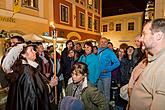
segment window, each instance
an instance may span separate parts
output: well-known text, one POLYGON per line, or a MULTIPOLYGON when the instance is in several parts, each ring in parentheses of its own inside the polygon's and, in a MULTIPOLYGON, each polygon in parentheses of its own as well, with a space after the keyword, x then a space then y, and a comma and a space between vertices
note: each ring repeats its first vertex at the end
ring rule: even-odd
POLYGON ((38 9, 38 0, 23 0, 22 3, 23 6, 31 8, 35 8, 38 9))
POLYGON ((114 22, 110 22, 109 25, 109 30, 112 31, 114 30, 114 22))
POLYGON ((63 5, 61 5, 61 21, 68 23, 68 15, 69 11, 68 13, 68 7, 63 5))
POLYGON ((107 32, 107 25, 103 25, 103 32, 107 32))
POLYGON ((80 12, 80 26, 84 27, 85 25, 85 17, 84 13, 80 12))
POLYGON ((90 16, 88 16, 88 28, 91 29, 92 29, 92 17, 90 16))
POLYGON ((98 30, 99 24, 99 23, 98 19, 95 19, 94 22, 94 30, 98 30))
POLYGON ((121 31, 121 24, 116 24, 116 31, 121 31))
POLYGON ((134 22, 130 22, 129 24, 128 22, 128 30, 134 30, 134 22))

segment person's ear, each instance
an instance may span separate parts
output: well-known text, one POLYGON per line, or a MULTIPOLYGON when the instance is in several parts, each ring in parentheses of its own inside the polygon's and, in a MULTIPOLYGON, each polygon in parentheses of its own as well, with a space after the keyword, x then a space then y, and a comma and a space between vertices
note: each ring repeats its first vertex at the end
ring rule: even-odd
POLYGON ((163 39, 164 35, 162 32, 158 32, 154 34, 156 34, 156 40, 159 41, 163 39))

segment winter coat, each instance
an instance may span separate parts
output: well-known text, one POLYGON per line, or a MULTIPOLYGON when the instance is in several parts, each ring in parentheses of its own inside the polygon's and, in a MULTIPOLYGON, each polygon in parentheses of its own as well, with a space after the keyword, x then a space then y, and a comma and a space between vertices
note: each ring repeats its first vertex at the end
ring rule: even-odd
POLYGON ((83 62, 87 64, 88 66, 88 71, 89 75, 88 73, 88 79, 91 84, 96 85, 100 75, 100 72, 99 65, 100 67, 98 58, 95 54, 91 53, 93 54, 83 55, 80 57, 78 62, 83 62))
POLYGON ((113 51, 107 47, 106 48, 102 49, 104 48, 99 48, 98 50, 98 54, 100 65, 100 69, 101 73, 100 78, 107 78, 111 77, 111 72, 115 69, 120 65, 120 63, 118 59, 113 51), (103 71, 106 71, 106 73, 103 73, 103 71))
MULTIPOLYGON (((102 92, 99 92, 97 88, 89 84, 90 83, 84 84, 86 82, 84 82, 82 87, 83 87, 80 95, 81 97, 82 102, 84 103, 85 109, 86 110, 105 110, 106 104, 106 103, 105 99, 101 93, 102 92), (85 85, 87 86, 84 86, 85 85)), ((74 84, 72 83, 70 84, 69 84, 66 90, 66 95, 69 96, 73 96, 74 91, 73 88, 74 84)))

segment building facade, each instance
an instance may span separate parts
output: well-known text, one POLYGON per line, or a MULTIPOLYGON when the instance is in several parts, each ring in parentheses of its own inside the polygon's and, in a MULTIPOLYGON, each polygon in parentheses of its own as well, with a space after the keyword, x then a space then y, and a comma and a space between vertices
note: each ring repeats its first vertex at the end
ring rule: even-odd
POLYGON ((154 18, 165 18, 165 1, 163 0, 154 0, 155 2, 155 13, 154 18))
POLYGON ((115 48, 119 48, 121 44, 125 44, 135 46, 134 39, 135 41, 135 35, 138 35, 136 34, 141 33, 143 20, 143 16, 144 16, 143 12, 139 12, 135 13, 132 13, 120 15, 111 16, 107 17, 103 17, 101 21, 102 21, 102 31, 101 29, 102 36, 108 38, 113 44, 115 48))
POLYGON ((50 10, 51 12, 52 8, 50 4, 52 4, 53 0, 15 0, 15 3, 14 0, 0 0, 0 21, 1 25, 0 26, 0 30, 7 30, 5 31, 21 34, 28 34, 32 33, 41 34, 44 32, 48 32, 49 30, 49 20, 51 20, 51 15, 52 17, 50 10), (20 9, 16 10, 18 12, 14 12, 15 10, 14 4, 17 4, 18 7, 15 7, 20 9))
MULTIPOLYGON (((101 11, 101 0, 54 0, 53 7, 54 5, 54 24, 56 28, 57 32, 57 37, 62 37, 73 40, 78 40, 93 39, 98 40, 100 37, 100 29, 101 11)), ((50 29, 51 31, 51 28, 50 29)))
MULTIPOLYGON (((46 32, 49 32, 49 22, 53 20, 53 0, 0 0, 0 35, 1 33, 1 32, 5 31, 9 33, 11 34, 9 35, 20 35, 29 34, 33 33, 41 35, 46 32)), ((0 45, 1 43, 0 50, 0 57, 3 55, 4 51, 4 42, 5 42, 3 38, 0 38, 0 45)), ((0 37, 2 37, 1 35, 0 37)))

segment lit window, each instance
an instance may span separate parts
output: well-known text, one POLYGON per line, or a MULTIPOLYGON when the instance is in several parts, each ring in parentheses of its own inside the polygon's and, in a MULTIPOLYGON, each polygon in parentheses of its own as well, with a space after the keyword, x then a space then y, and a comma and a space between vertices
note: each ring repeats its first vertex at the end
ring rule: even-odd
POLYGON ((100 20, 96 19, 94 21, 94 28, 97 32, 99 25, 99 21, 100 20))
POLYGON ((107 32, 107 25, 103 25, 103 32, 107 32))
POLYGON ((38 10, 38 0, 23 0, 22 3, 23 6, 31 8, 37 8, 38 10))
POLYGON ((92 29, 92 17, 90 16, 88 16, 88 28, 91 29, 92 29))
POLYGON ((129 24, 128 22, 128 30, 134 30, 134 22, 130 22, 129 24))
POLYGON ((121 31, 121 24, 116 24, 116 31, 121 31))
POLYGON ((84 13, 80 12, 80 26, 84 27, 85 25, 85 17, 84 13))
POLYGON ((69 12, 68 11, 68 7, 67 6, 61 5, 61 21, 64 22, 68 23, 68 16, 69 12))

